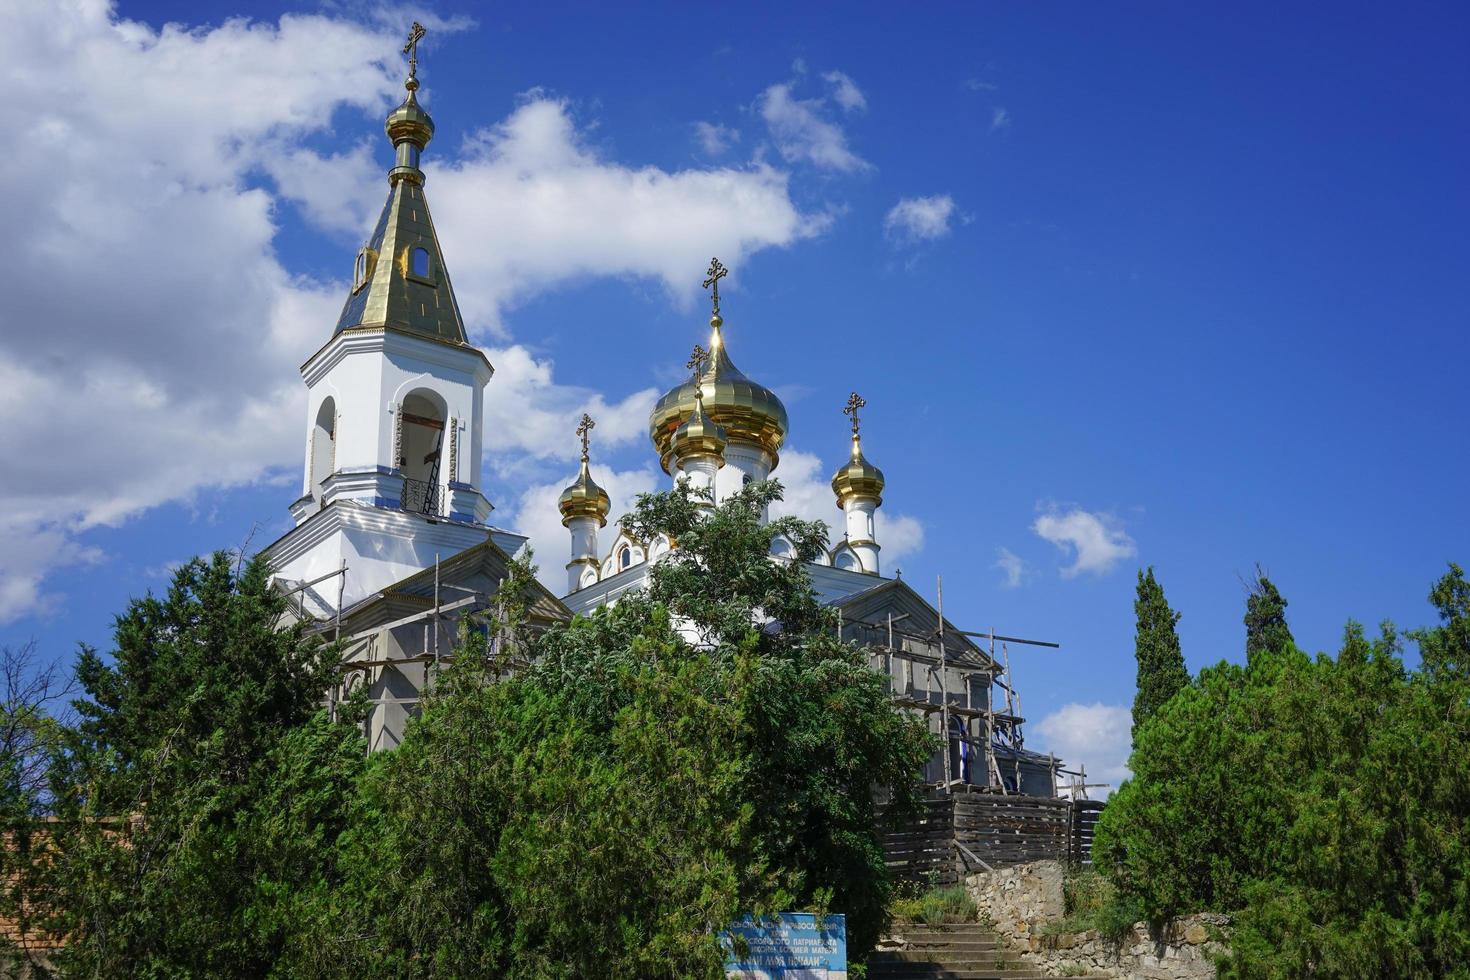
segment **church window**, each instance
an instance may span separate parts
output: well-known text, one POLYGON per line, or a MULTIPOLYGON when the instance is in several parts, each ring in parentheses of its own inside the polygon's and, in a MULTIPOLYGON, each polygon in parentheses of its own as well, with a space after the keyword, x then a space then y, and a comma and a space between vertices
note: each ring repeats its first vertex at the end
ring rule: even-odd
POLYGON ((442 397, 427 389, 415 389, 404 398, 399 411, 401 437, 397 465, 404 479, 402 506, 407 510, 434 515, 440 514, 440 488, 444 481, 441 470, 441 457, 444 446, 445 419, 448 413, 442 397))
POLYGON ((619 551, 619 570, 628 568, 631 564, 632 558, 631 549, 626 545, 619 551))
POLYGON ((335 465, 336 413, 334 400, 327 396, 319 407, 311 436, 309 481, 308 492, 320 500, 322 482, 330 476, 335 465))
POLYGON ((354 265, 353 291, 356 292, 366 285, 371 278, 375 267, 376 253, 371 249, 365 247, 358 252, 354 265))
POLYGON ((409 275, 421 279, 427 280, 431 279, 431 263, 429 251, 422 247, 415 247, 409 250, 408 271, 409 275))

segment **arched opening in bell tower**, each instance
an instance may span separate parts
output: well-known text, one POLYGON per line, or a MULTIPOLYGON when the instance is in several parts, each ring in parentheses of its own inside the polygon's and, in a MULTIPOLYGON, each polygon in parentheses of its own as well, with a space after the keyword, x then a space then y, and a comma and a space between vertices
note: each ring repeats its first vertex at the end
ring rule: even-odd
POLYGON ((402 403, 400 453, 397 465, 404 478, 402 506, 405 510, 434 515, 441 514, 441 462, 447 450, 445 421, 447 417, 447 409, 442 399, 435 393, 426 389, 417 389, 409 394, 402 403))
POLYGON ((326 397, 319 407, 313 428, 311 443, 311 455, 309 479, 309 494, 320 501, 322 494, 322 483, 335 471, 335 447, 337 420, 334 398, 326 397))

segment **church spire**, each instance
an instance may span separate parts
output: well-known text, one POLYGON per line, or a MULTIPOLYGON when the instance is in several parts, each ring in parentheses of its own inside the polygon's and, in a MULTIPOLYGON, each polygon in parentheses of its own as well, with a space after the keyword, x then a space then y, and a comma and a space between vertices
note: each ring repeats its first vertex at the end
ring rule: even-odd
POLYGON ((846 531, 843 547, 848 548, 859 561, 861 570, 879 575, 879 546, 876 539, 875 512, 881 505, 885 483, 882 471, 866 459, 861 444, 859 410, 867 406, 867 402, 856 392, 852 392, 843 410, 850 420, 851 432, 851 454, 849 460, 834 473, 831 483, 838 505, 844 512, 846 531))
POLYGON ((388 174, 390 189, 386 204, 366 245, 359 252, 354 267, 352 289, 334 332, 356 328, 391 328, 458 344, 467 343, 464 327, 423 192, 425 176, 420 167, 420 156, 434 135, 434 121, 417 100, 418 45, 427 32, 415 21, 402 51, 409 56, 409 72, 405 81, 406 99, 385 118, 385 130, 394 147, 394 164, 388 174))
POLYGON ((409 74, 404 84, 408 94, 404 101, 385 120, 385 131, 395 147, 395 165, 389 175, 390 184, 396 184, 403 179, 422 185, 424 179, 422 171, 418 168, 419 156, 432 138, 434 131, 433 118, 417 103, 416 92, 420 86, 417 77, 417 44, 427 34, 422 25, 414 21, 402 52, 410 55, 409 74))
POLYGON ((596 425, 590 415, 583 413, 576 432, 581 441, 581 463, 578 478, 563 491, 558 501, 558 506, 563 518, 562 522, 571 534, 571 558, 566 567, 568 571, 568 592, 575 592, 585 584, 596 580, 597 556, 597 531, 606 525, 611 504, 608 493, 594 482, 589 470, 589 433, 596 425))

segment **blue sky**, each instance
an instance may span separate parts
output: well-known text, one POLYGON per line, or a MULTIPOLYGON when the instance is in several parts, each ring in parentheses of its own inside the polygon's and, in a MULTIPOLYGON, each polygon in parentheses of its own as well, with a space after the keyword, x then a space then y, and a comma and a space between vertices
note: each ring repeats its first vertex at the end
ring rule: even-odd
POLYGON ((394 46, 415 13, 431 27, 420 70, 437 125, 427 190, 465 314, 499 370, 487 470, 496 519, 543 536, 542 564, 559 569, 564 545, 547 504, 572 471, 574 418, 586 406, 607 419, 595 452, 623 496, 654 484, 640 417, 705 333, 698 283, 712 251, 735 269, 725 299, 729 349, 740 367, 785 397, 793 427, 783 468, 806 514, 836 519, 824 481, 845 450, 842 404, 850 388, 866 395, 865 447, 888 475, 886 559, 928 596, 943 574, 947 613, 964 627, 1061 641, 1061 651, 1013 652, 1034 742, 1117 770, 1132 691, 1133 573, 1153 563, 1176 610, 1190 668, 1241 655, 1244 579, 1260 561, 1285 593, 1296 638, 1310 649, 1334 649, 1346 618, 1427 623, 1426 591, 1449 560, 1470 561, 1465 365, 1470 362, 1470 118, 1470 13, 1460 6, 1102 4, 425 6, 127 3, 112 12, 75 0, 48 22, 23 9, 0 12, 0 54, 11 67, 13 97, 0 110, 23 161, 2 177, 33 235, 1 246, 21 298, 0 321, 8 380, 9 516, 0 526, 0 642, 36 639, 47 657, 68 658, 78 640, 106 646, 111 616, 192 553, 270 541, 287 527, 301 462, 298 363, 328 337, 363 226, 382 201, 390 152, 380 126, 403 72, 394 46), (570 192, 578 213, 539 222, 526 190, 570 192), (646 219, 669 232, 653 243, 626 230, 646 219))

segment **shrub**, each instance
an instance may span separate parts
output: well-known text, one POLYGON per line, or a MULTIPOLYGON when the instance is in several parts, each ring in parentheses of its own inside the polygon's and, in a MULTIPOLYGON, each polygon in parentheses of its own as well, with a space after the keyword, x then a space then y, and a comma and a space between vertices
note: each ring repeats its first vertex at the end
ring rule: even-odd
POLYGON ((1442 625, 1408 634, 1419 644, 1419 669, 1406 669, 1400 638, 1390 623, 1371 641, 1351 622, 1337 657, 1310 657, 1293 644, 1279 611, 1286 603, 1274 590, 1253 592, 1249 622, 1256 637, 1245 665, 1223 663, 1205 670, 1139 727, 1130 764, 1134 775, 1112 797, 1098 824, 1094 858, 1125 898, 1156 922, 1184 913, 1203 910, 1232 912, 1231 957, 1221 965, 1221 976, 1282 977, 1465 976, 1470 949, 1465 883, 1470 874, 1470 593, 1462 569, 1454 565, 1430 593, 1442 625))
POLYGON ((948 922, 964 922, 975 921, 978 909, 965 887, 959 886, 931 890, 922 900, 922 916, 927 924, 936 925, 948 922))

